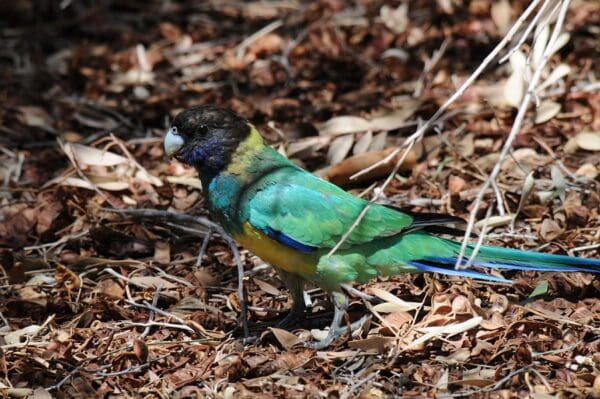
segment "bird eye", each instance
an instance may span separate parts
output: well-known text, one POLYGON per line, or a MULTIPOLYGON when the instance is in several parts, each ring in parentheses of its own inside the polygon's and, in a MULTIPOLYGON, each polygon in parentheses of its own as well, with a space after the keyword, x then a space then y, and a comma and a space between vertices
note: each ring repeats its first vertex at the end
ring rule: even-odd
POLYGON ((199 125, 196 131, 202 135, 206 135, 208 131, 208 126, 204 125, 199 125))
POLYGON ((172 126, 171 129, 172 133, 176 135, 178 135, 178 130, 176 126, 172 126))

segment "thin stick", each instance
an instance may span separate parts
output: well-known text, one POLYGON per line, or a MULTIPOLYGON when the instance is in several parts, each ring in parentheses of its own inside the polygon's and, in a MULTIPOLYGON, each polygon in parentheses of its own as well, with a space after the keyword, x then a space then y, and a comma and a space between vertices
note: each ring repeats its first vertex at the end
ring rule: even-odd
MULTIPOLYGON (((396 156, 406 147, 406 151, 396 164, 393 170, 372 199, 360 213, 355 221, 337 243, 327 256, 332 256, 347 239, 362 220, 373 203, 378 200, 382 193, 398 171, 405 159, 407 154, 417 141, 421 139, 426 131, 440 119, 451 104, 455 102, 491 63, 501 51, 512 39, 518 29, 535 9, 541 0, 534 0, 513 25, 505 36, 487 56, 476 69, 450 98, 435 112, 433 116, 417 129, 417 131, 407 138, 405 142, 386 157, 370 166, 354 174, 350 179, 354 179, 369 172, 383 164, 390 162, 396 156)), ((470 235, 470 230, 466 236, 470 235)), ((460 250, 464 253, 464 249, 460 250)))
MULTIPOLYGON (((152 304, 153 307, 156 307, 160 296, 160 292, 163 286, 162 282, 156 289, 155 293, 153 297, 152 304)), ((154 322, 155 314, 154 310, 150 310, 148 318, 148 323, 150 323, 154 322)), ((147 336, 150 332, 150 326, 147 326, 142 333, 139 338, 142 339, 147 336)))
MULTIPOLYGON (((523 23, 536 8, 541 0, 533 0, 529 6, 512 26, 505 36, 488 55, 477 68, 452 96, 437 110, 431 118, 427 121, 414 133, 409 137, 405 143, 412 142, 423 136, 426 131, 437 121, 448 108, 453 103, 464 94, 467 89, 481 74, 491 63, 513 38, 517 31, 523 23)), ((351 176, 352 179, 367 173, 383 164, 387 163, 397 155, 405 145, 402 145, 395 150, 385 158, 351 176)))
POLYGON ((547 44, 540 62, 533 74, 527 88, 527 90, 518 110, 516 117, 508 137, 503 147, 498 160, 488 178, 481 188, 475 200, 473 208, 470 214, 468 223, 456 263, 455 268, 459 269, 463 268, 462 262, 468 243, 468 239, 472 232, 475 223, 476 215, 480 208, 485 192, 497 177, 500 171, 503 161, 511 149, 513 142, 517 136, 523 123, 528 108, 534 96, 535 89, 540 79, 544 68, 549 59, 553 47, 561 31, 568 8, 571 0, 564 0, 550 39, 547 44))
POLYGON ((347 239, 352 233, 360 223, 370 208, 380 197, 386 188, 393 179, 402 164, 412 149, 415 143, 414 139, 408 146, 402 156, 396 164, 393 170, 382 185, 379 190, 377 190, 372 198, 365 206, 349 229, 345 232, 341 239, 336 244, 327 255, 328 257, 332 256, 347 239))
POLYGON ((244 269, 238 247, 232 237, 227 234, 223 228, 219 225, 202 216, 196 216, 186 215, 170 212, 151 209, 124 209, 102 208, 100 210, 117 213, 133 215, 144 218, 159 218, 168 219, 183 223, 193 223, 202 225, 212 230, 221 236, 221 238, 227 242, 234 256, 237 265, 238 283, 237 291, 240 303, 241 319, 245 338, 249 337, 249 331, 247 319, 247 307, 245 299, 245 294, 243 282, 244 274, 244 269))

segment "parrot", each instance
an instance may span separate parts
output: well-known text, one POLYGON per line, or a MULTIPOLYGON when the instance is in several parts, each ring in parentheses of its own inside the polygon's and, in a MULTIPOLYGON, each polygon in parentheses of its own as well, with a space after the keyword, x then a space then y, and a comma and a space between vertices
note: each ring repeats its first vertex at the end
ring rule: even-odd
POLYGON ((475 255, 469 268, 455 268, 462 244, 444 237, 453 228, 445 227, 464 221, 459 217, 440 214, 411 212, 359 198, 298 166, 267 144, 253 124, 229 110, 212 105, 200 105, 182 111, 174 117, 164 139, 165 154, 197 169, 210 217, 224 228, 238 243, 273 267, 290 292, 292 303, 290 311, 280 324, 284 329, 305 317, 304 285, 310 282, 322 288, 328 295, 335 311, 326 338, 311 344, 318 349, 325 348, 348 331, 343 319, 348 305, 348 299, 342 288, 355 282, 364 283, 378 276, 388 276, 404 273, 437 273, 494 282, 511 283, 508 279, 487 273, 485 269, 564 272, 600 272, 600 259, 582 258, 482 245, 474 255, 475 245, 469 244, 464 252, 465 258, 475 255), (363 217, 334 253, 330 253, 363 212, 363 217))

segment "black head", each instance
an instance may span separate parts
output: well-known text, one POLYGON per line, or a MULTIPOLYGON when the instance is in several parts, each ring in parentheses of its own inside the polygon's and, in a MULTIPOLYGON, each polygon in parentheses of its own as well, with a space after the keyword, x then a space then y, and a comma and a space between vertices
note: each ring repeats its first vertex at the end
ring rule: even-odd
POLYGON ((204 105, 191 108, 181 112, 174 119, 164 141, 166 155, 174 156, 179 160, 195 167, 203 177, 213 177, 228 165, 232 155, 241 141, 247 138, 250 132, 250 127, 247 121, 229 110, 209 105, 204 105))

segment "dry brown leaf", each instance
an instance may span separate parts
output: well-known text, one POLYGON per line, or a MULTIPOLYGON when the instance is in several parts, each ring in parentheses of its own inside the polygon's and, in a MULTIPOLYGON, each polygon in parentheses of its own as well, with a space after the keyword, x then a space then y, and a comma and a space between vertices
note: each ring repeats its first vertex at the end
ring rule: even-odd
POLYGON ((582 149, 590 151, 600 151, 600 132, 594 132, 587 131, 579 133, 576 137, 575 136, 577 145, 582 149))
POLYGON ((342 135, 337 137, 332 141, 328 150, 327 157, 327 162, 330 166, 338 163, 345 159, 353 145, 354 141, 353 135, 342 135))
POLYGON ((167 176, 167 181, 172 184, 178 184, 185 185, 202 191, 202 187, 201 182, 199 178, 195 176, 167 176))
POLYGON ((520 51, 516 51, 510 58, 510 63, 513 71, 512 73, 504 85, 503 91, 506 102, 510 105, 516 108, 520 105, 522 99, 525 93, 525 75, 526 59, 524 54, 520 51))
POLYGON ((78 164, 83 165, 106 166, 114 166, 129 162, 127 158, 109 151, 104 151, 91 147, 76 143, 65 143, 64 147, 66 151, 70 152, 78 163, 78 164))
POLYGON ((409 23, 408 12, 408 3, 404 3, 399 6, 395 9, 389 6, 385 5, 381 7, 380 12, 380 17, 386 27, 396 34, 400 34, 404 32, 407 28, 409 23))
POLYGON ((369 148, 371 144, 373 139, 373 135, 372 131, 368 131, 360 137, 355 144, 352 151, 353 155, 358 155, 366 152, 369 148))
POLYGON ((564 229, 559 226, 557 222, 552 219, 547 218, 543 220, 540 229, 540 235, 543 239, 547 241, 551 241, 557 238, 563 233, 564 229))
POLYGON ((29 396, 28 399, 52 399, 52 395, 50 394, 48 390, 42 387, 38 387, 33 391, 33 395, 29 396))
POLYGON ((348 344, 349 347, 355 349, 360 349, 366 352, 375 352, 380 354, 385 353, 389 350, 388 347, 395 342, 395 338, 379 336, 374 336, 376 337, 372 337, 360 340, 349 341, 348 344))
POLYGON ((421 303, 413 302, 409 302, 405 301, 386 291, 375 287, 371 287, 369 291, 372 294, 386 302, 374 306, 373 309, 375 311, 384 313, 403 312, 413 310, 419 307, 421 303))
POLYGON ((466 362, 470 358, 471 354, 469 348, 461 348, 447 356, 436 356, 436 361, 446 364, 451 365, 461 364, 466 362))
POLYGON ((590 180, 594 180, 599 174, 600 173, 597 167, 592 164, 590 163, 586 163, 579 167, 575 173, 577 175, 582 176, 590 180))
POLYGON ((385 131, 394 130, 403 127, 406 123, 407 119, 412 116, 419 107, 422 102, 411 98, 402 102, 402 106, 394 111, 373 117, 370 122, 370 126, 373 131, 385 131))
POLYGON ((511 6, 508 0, 500 0, 494 2, 491 7, 491 17, 494 22, 498 28, 499 33, 503 35, 507 32, 510 27, 511 23, 511 6))
POLYGON ((162 241, 157 241, 154 246, 154 257, 153 257, 155 261, 163 264, 167 264, 171 261, 170 250, 170 243, 162 241))
POLYGON ((290 349, 298 343, 302 342, 301 338, 283 329, 271 327, 268 328, 273 334, 277 340, 282 346, 282 347, 286 349, 290 349))
POLYGON ((147 361, 149 352, 148 348, 144 341, 140 340, 141 339, 136 339, 133 344, 133 352, 137 358, 140 362, 140 363, 144 363, 147 361))
POLYGON ((371 123, 367 120, 361 117, 353 116, 337 116, 317 126, 320 136, 327 136, 354 133, 363 132, 371 130, 371 123))
POLYGON ((129 279, 134 283, 143 287, 151 287, 155 288, 162 287, 162 289, 172 289, 177 288, 177 285, 169 281, 157 276, 134 276, 129 279))
POLYGON ((536 111, 535 122, 537 124, 541 124, 546 122, 552 119, 560 112, 561 108, 561 104, 553 101, 546 100, 542 102, 539 106, 536 111))
POLYGON ((7 345, 12 345, 20 343, 25 341, 29 337, 34 336, 38 334, 41 328, 41 326, 33 324, 23 328, 10 332, 4 335, 4 340, 7 345))
POLYGON ((281 291, 272 285, 262 280, 255 278, 254 277, 253 281, 260 289, 266 293, 270 294, 274 296, 278 296, 281 295, 281 291))
POLYGON ((122 299, 125 295, 125 291, 123 287, 116 281, 110 278, 105 278, 100 280, 96 286, 95 291, 104 296, 110 300, 122 299))
POLYGON ((448 185, 448 189, 452 195, 456 195, 462 191, 466 184, 465 180, 458 176, 451 175, 449 178, 448 185))
MULTIPOLYGON (((393 152, 396 148, 389 148, 383 151, 373 151, 353 156, 343 161, 324 170, 322 177, 341 187, 371 181, 375 179, 387 176, 392 171, 396 164, 403 155, 403 151, 388 162, 377 167, 369 172, 359 176, 355 179, 350 179, 353 175, 374 164, 379 161, 383 160, 393 152)), ((416 162, 416 155, 411 151, 406 158, 401 166, 400 170, 411 170, 414 166, 416 162)))
POLYGON ((514 215, 498 215, 496 216, 492 216, 488 218, 478 221, 474 226, 481 230, 485 226, 489 229, 510 224, 514 220, 514 215))
POLYGON ((24 124, 31 127, 37 127, 42 128, 49 131, 54 131, 54 128, 52 127, 53 121, 47 111, 41 107, 35 106, 21 106, 17 108, 19 112, 17 115, 18 119, 24 124))

